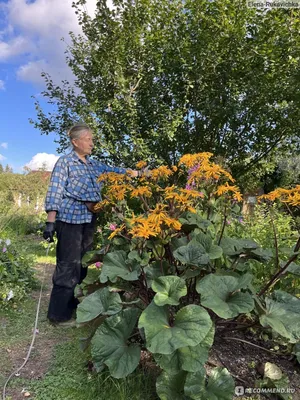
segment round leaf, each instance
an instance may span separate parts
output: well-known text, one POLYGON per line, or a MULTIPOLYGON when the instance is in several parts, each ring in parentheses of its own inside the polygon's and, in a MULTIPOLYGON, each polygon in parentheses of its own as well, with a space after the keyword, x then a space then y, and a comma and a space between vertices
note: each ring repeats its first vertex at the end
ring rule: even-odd
POLYGON ((211 274, 198 281, 196 289, 201 296, 201 303, 202 305, 211 309, 219 316, 223 318, 231 318, 235 317, 241 313, 246 313, 252 311, 254 307, 254 301, 252 297, 249 293, 244 293, 239 290, 245 285, 245 279, 226 275, 221 275, 211 274))
POLYGON ((137 280, 139 276, 141 271, 140 267, 138 263, 134 261, 131 263, 127 262, 127 256, 125 251, 122 250, 118 250, 111 253, 106 254, 103 260, 103 265, 101 271, 100 280, 103 284, 109 280, 112 282, 116 282, 117 278, 121 278, 128 281, 132 281, 137 280))
POLYGON ((154 298, 155 304, 159 306, 163 306, 167 304, 174 305, 179 305, 179 299, 187 294, 186 284, 184 280, 176 276, 163 276, 165 277, 160 277, 156 279, 156 280, 152 282, 152 289, 157 293, 154 298))
POLYGON ((266 313, 260 316, 260 322, 262 326, 266 327, 270 326, 275 331, 284 337, 288 338, 292 344, 300 341, 300 299, 289 294, 285 292, 277 290, 279 291, 275 291, 274 299, 266 298, 266 313))
POLYGON ((232 400, 234 393, 234 389, 235 385, 232 377, 226 368, 224 369, 220 368, 216 368, 211 371, 211 374, 208 379, 207 386, 205 383, 205 375, 202 371, 195 373, 188 373, 185 384, 184 391, 191 399, 200 400, 232 400))
POLYGON ((93 359, 98 363, 102 363, 108 366, 111 375, 116 378, 124 378, 135 370, 138 365, 140 358, 140 346, 136 344, 128 344, 127 341, 135 326, 139 315, 139 310, 135 309, 126 309, 115 315, 106 319, 103 324, 99 326, 91 342, 91 351, 93 359))
POLYGON ((167 275, 169 273, 168 271, 170 267, 170 265, 164 259, 162 262, 158 260, 145 267, 144 270, 145 273, 148 286, 150 287, 153 281, 154 280, 159 277, 163 275, 167 275))
POLYGON ((152 353, 171 354, 179 348, 189 346, 196 346, 203 340, 213 325, 209 315, 206 310, 199 306, 195 305, 189 305, 179 310, 175 317, 174 323, 170 326, 169 322, 170 314, 169 316, 168 306, 160 307, 153 302, 143 311, 139 320, 139 328, 144 328, 146 339, 146 346, 152 353))
POLYGON ((191 241, 188 245, 179 247, 179 248, 175 250, 173 254, 175 258, 179 261, 184 264, 195 266, 199 266, 206 265, 209 263, 209 257, 204 248, 201 246, 191 241))
POLYGON ((163 354, 155 354, 154 357, 159 366, 169 374, 176 374, 183 370, 190 372, 202 371, 204 365, 208 358, 208 354, 214 340, 214 336, 215 330, 213 325, 210 330, 203 340, 197 345, 191 348, 190 346, 177 349, 176 351, 169 355, 163 354))
POLYGON ((176 375, 169 375, 164 372, 158 377, 156 384, 156 388, 158 396, 162 400, 183 400, 188 398, 184 394, 184 385, 186 374, 183 370, 176 375))
POLYGON ((111 293, 108 288, 103 288, 93 293, 88 296, 78 305, 77 312, 77 322, 82 323, 87 322, 92 320, 100 315, 113 315, 117 313, 122 309, 120 296, 116 293, 111 293))

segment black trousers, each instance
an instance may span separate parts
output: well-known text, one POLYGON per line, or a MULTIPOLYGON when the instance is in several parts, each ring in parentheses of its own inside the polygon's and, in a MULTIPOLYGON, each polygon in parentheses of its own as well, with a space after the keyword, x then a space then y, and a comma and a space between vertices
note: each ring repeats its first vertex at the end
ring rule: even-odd
POLYGON ((87 268, 83 268, 81 262, 83 255, 93 247, 93 240, 96 223, 96 216, 94 215, 91 223, 77 224, 72 224, 60 221, 56 222, 57 243, 56 254, 56 268, 52 278, 53 286, 50 299, 47 317, 52 321, 62 322, 69 320, 72 316, 73 310, 77 307, 78 301, 74 296, 74 290, 77 284, 80 284, 87 274, 87 268))

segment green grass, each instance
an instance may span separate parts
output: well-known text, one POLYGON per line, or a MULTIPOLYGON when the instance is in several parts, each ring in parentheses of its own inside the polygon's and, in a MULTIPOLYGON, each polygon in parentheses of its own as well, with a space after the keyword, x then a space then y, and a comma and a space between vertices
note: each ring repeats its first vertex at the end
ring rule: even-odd
MULTIPOLYGON (((79 343, 81 337, 88 337, 89 327, 74 328, 68 329, 54 327, 49 324, 46 316, 49 297, 44 296, 42 301, 38 325, 39 333, 36 337, 36 341, 30 359, 40 363, 43 351, 43 347, 51 341, 55 344, 51 358, 45 373, 41 379, 22 379, 15 377, 8 383, 7 394, 13 389, 19 394, 24 387, 31 393, 30 398, 38 400, 139 400, 152 400, 157 399, 155 392, 155 378, 150 374, 139 369, 125 379, 118 380, 110 377, 107 370, 99 374, 89 371, 87 367, 90 356, 89 352, 81 351, 79 343)), ((37 292, 35 292, 35 298, 29 297, 14 309, 0 312, 0 386, 2 387, 8 376, 22 363, 31 342, 37 304, 37 292), (14 366, 10 357, 11 351, 18 353, 18 363, 14 366)), ((26 243, 30 251, 36 255, 39 262, 47 260, 44 255, 45 251, 38 241, 26 238, 26 243)), ((47 262, 51 262, 52 253, 47 262)), ((7 400, 14 400, 7 395, 7 400)))
POLYGON ((50 244, 49 250, 47 253, 47 247, 48 247, 47 243, 43 240, 42 236, 34 235, 25 235, 27 236, 20 237, 16 239, 20 246, 26 249, 27 254, 34 256, 36 263, 40 263, 45 264, 43 263, 55 264, 55 247, 54 242, 50 244))
MULTIPOLYGON (((18 394, 24 388, 31 393, 30 398, 38 400, 140 400, 154 400, 158 398, 155 392, 155 379, 152 374, 146 373, 141 369, 137 370, 127 378, 118 380, 110 377, 107 370, 98 374, 88 369, 88 363, 91 357, 88 351, 84 352, 80 350, 80 338, 88 336, 89 327, 74 328, 68 329, 59 328, 49 325, 46 315, 49 297, 44 296, 42 301, 38 325, 39 333, 36 337, 36 341, 29 360, 36 360, 36 364, 43 362, 43 347, 50 342, 54 345, 52 354, 49 362, 44 354, 46 370, 41 379, 31 379, 28 370, 26 379, 15 377, 8 383, 7 394, 13 388, 18 394)), ((38 299, 37 295, 40 283, 38 283, 34 298, 30 296, 12 309, 0 311, 0 386, 3 386, 7 378, 22 362, 27 353, 31 341, 38 299)), ((29 234, 25 236, 17 236, 16 234, 27 230, 29 218, 13 218, 13 225, 11 220, 6 232, 6 236, 16 243, 27 254, 33 256, 36 264, 55 264, 55 245, 51 245, 46 255, 47 245, 37 233, 29 234)), ((43 271, 42 265, 37 268, 39 280, 43 271)), ((8 396, 5 400, 14 400, 8 396)), ((51 284, 48 278, 47 284, 51 284)))
MULTIPOLYGON (((49 339, 61 341, 63 337, 64 342, 56 345, 48 371, 41 380, 13 378, 8 387, 10 388, 26 388, 31 394, 31 398, 38 400, 116 400, 152 400, 156 399, 154 378, 148 374, 144 374, 142 370, 137 371, 125 379, 118 380, 110 377, 107 371, 100 374, 89 371, 87 367, 90 357, 89 352, 83 352, 80 348, 79 339, 88 335, 88 327, 66 329, 53 327, 46 322, 46 311, 44 307, 40 314, 39 333, 36 340, 42 340, 43 336, 49 339)), ((11 311, 0 314, 5 323, 1 325, 0 338, 0 348, 4 350, 1 358, 2 364, 0 376, 0 385, 3 386, 7 376, 12 372, 13 366, 9 361, 9 357, 5 349, 20 348, 25 355, 31 338, 36 302, 30 299, 17 311, 11 311)), ((31 358, 37 358, 40 354, 33 351, 31 358)))
POLYGON ((43 380, 39 381, 33 381, 31 385, 27 386, 30 392, 35 394, 37 400, 101 400, 113 399, 124 400, 156 399, 154 383, 152 378, 138 371, 125 379, 119 380, 111 378, 107 372, 99 374, 88 372, 87 367, 88 358, 86 353, 78 351, 78 343, 72 341, 57 346, 56 353, 53 360, 53 364, 43 380))

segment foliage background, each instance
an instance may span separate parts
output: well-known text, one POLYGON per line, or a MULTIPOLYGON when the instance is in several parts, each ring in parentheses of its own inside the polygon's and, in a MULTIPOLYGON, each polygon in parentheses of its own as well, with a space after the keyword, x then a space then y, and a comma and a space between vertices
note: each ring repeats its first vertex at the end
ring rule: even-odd
POLYGON ((108 8, 105 0, 98 1, 95 19, 81 10, 85 0, 74 1, 74 6, 84 33, 78 36, 71 34, 71 42, 67 55, 67 62, 76 77, 73 83, 63 82, 60 86, 44 73, 47 88, 43 94, 54 109, 50 114, 45 113, 37 100, 37 118, 33 123, 44 134, 55 132, 60 135, 59 144, 61 152, 67 147, 66 129, 75 121, 83 120, 92 126, 96 133, 96 157, 111 162, 131 166, 140 159, 170 165, 178 161, 180 155, 202 151, 210 151, 219 157, 219 163, 226 163, 245 187, 249 181, 251 188, 264 184, 265 176, 274 173, 279 167, 278 154, 289 157, 299 152, 299 98, 297 89, 299 85, 300 25, 299 10, 275 9, 266 11, 262 9, 248 8, 245 1, 173 0, 138 0, 134 2, 123 0, 113 0, 114 8, 108 8))

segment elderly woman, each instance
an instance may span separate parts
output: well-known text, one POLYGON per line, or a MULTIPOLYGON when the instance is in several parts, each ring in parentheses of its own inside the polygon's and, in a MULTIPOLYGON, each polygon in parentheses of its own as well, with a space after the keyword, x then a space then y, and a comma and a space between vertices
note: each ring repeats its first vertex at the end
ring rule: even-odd
POLYGON ((74 296, 74 290, 76 285, 81 283, 87 273, 87 268, 82 267, 81 260, 84 254, 92 248, 96 217, 93 213, 93 204, 101 200, 101 185, 97 181, 98 176, 105 172, 125 173, 126 169, 111 167, 89 158, 93 148, 93 136, 89 127, 84 124, 77 124, 71 128, 68 134, 73 148, 70 154, 60 157, 53 170, 45 202, 45 209, 47 213, 47 222, 43 237, 51 243, 56 230, 57 238, 56 256, 57 262, 53 278, 53 285, 48 312, 48 318, 50 322, 63 326, 73 326, 76 322, 71 320, 73 311, 77 307, 78 301, 74 296))

